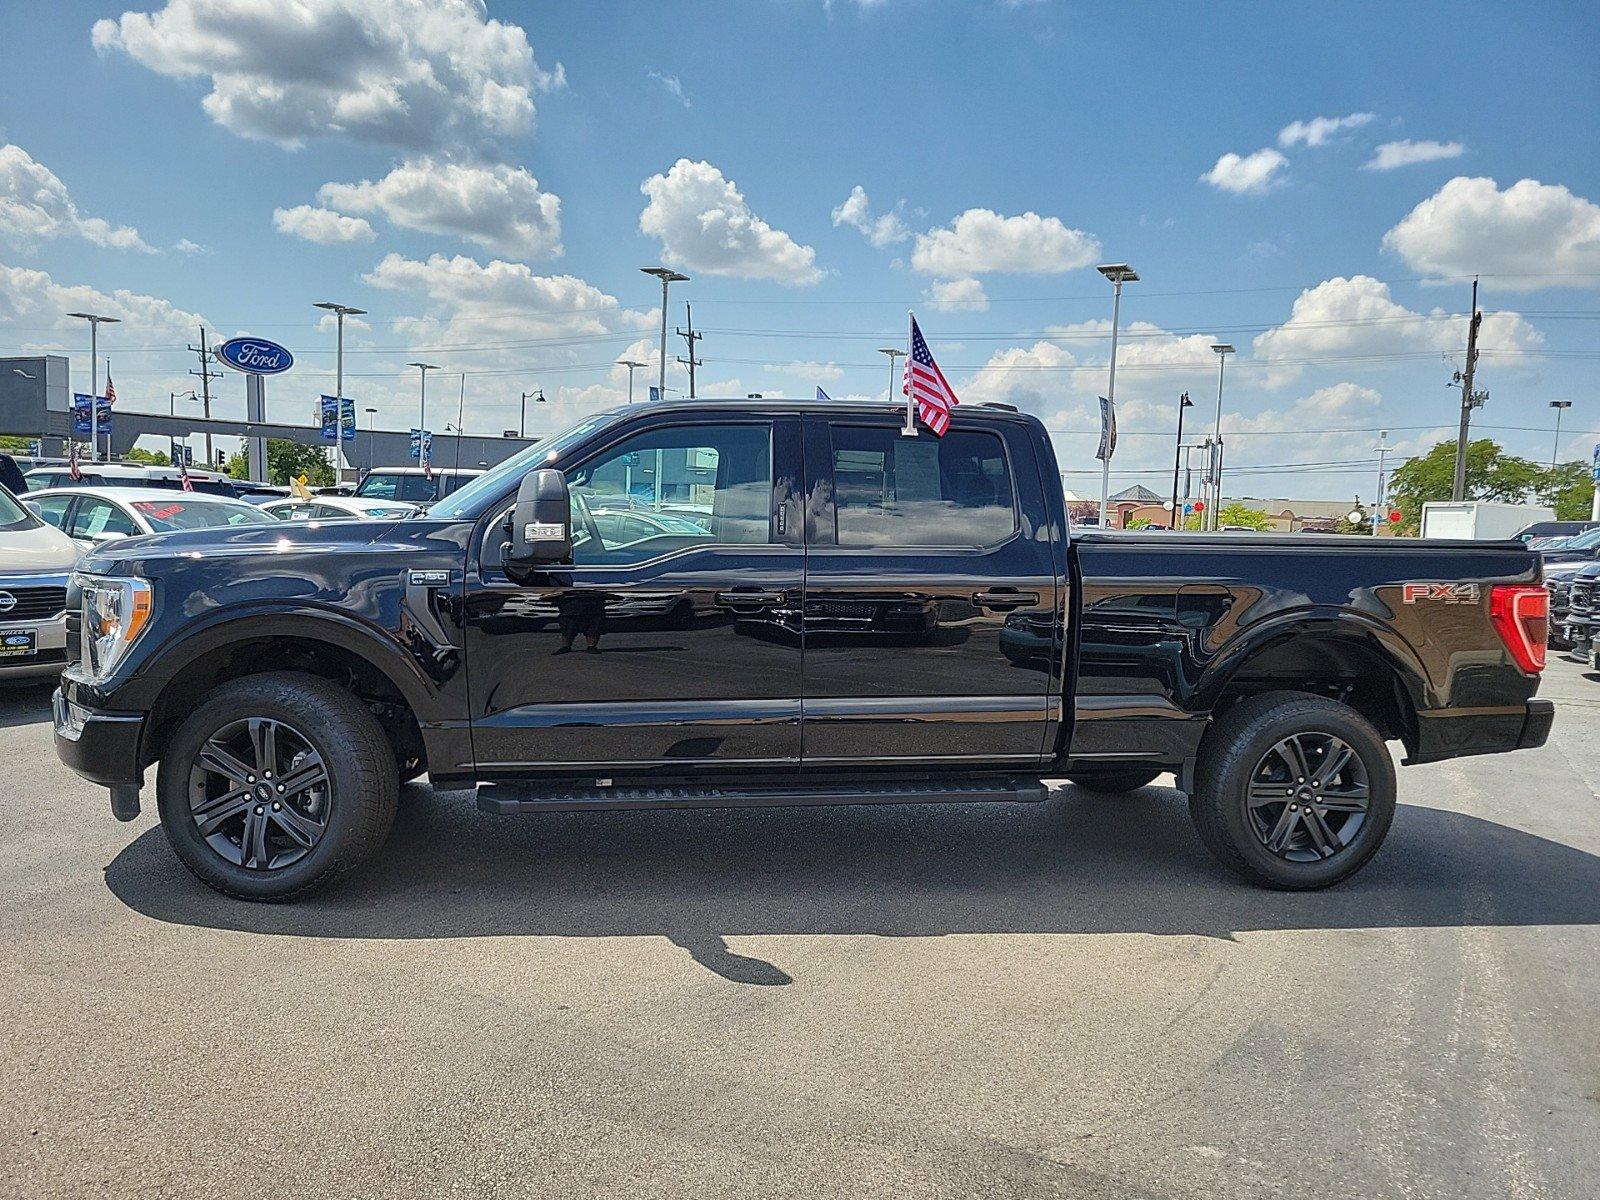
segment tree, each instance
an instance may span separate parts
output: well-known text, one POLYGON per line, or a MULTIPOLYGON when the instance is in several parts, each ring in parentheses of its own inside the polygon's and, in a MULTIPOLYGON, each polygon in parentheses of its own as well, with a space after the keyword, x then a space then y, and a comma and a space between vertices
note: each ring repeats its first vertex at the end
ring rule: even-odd
POLYGON ((1248 507, 1237 501, 1224 506, 1219 515, 1218 528, 1226 526, 1239 526, 1258 531, 1265 531, 1271 529, 1271 521, 1266 513, 1248 507))
POLYGON ((1592 512, 1594 489, 1590 464, 1582 461, 1561 463, 1544 472, 1545 480, 1538 493, 1539 499, 1553 509, 1558 520, 1587 520, 1592 512))
POLYGON ((136 447, 129 450, 125 457, 128 462, 150 465, 164 466, 171 465, 171 458, 166 454, 161 452, 149 451, 136 447))
MULTIPOLYGON (((1493 440, 1479 439, 1468 444, 1465 478, 1465 496, 1472 500, 1520 502, 1537 493, 1546 480, 1547 472, 1534 462, 1508 454, 1493 440)), ((1439 442, 1424 455, 1410 459, 1394 471, 1390 481, 1389 499, 1402 513, 1401 530, 1413 533, 1419 525, 1422 506, 1425 502, 1451 500, 1456 456, 1454 441, 1439 442)))
MULTIPOLYGON (((267 473, 269 482, 281 486, 305 474, 311 487, 324 487, 334 485, 334 472, 322 449, 285 439, 267 439, 267 473)), ((247 479, 250 472, 247 453, 231 455, 227 462, 226 472, 232 479, 247 479)))

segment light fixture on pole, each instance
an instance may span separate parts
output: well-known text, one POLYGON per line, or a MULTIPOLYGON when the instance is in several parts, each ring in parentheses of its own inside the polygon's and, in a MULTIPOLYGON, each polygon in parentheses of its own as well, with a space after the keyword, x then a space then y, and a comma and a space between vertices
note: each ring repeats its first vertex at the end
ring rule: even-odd
MULTIPOLYGON (((334 302, 314 302, 313 307, 332 313, 336 318, 336 379, 335 396, 341 423, 343 410, 343 332, 345 316, 365 315, 367 310, 334 302)), ((342 455, 341 443, 336 443, 335 460, 335 468, 342 455)))
POLYGON ((426 420, 425 416, 426 402, 426 376, 428 371, 441 369, 435 365, 418 361, 405 364, 419 369, 421 386, 419 414, 419 429, 426 431, 426 420))
POLYGON ((526 438, 526 402, 531 396, 537 404, 547 402, 541 387, 532 392, 523 391, 520 396, 520 416, 519 433, 521 437, 526 438))
POLYGON ((617 360, 616 364, 628 368, 628 403, 632 404, 634 396, 634 372, 636 368, 647 366, 647 363, 635 360, 624 359, 626 360, 617 360))
POLYGON ((1217 354, 1219 367, 1216 411, 1211 451, 1212 463, 1209 472, 1212 490, 1209 516, 1202 524, 1212 530, 1217 529, 1221 504, 1223 443, 1221 428, 1224 377, 1226 357, 1235 352, 1235 347, 1227 343, 1216 343, 1211 345, 1212 351, 1217 354))
POLYGON ((906 356, 907 351, 894 347, 880 347, 878 352, 887 356, 889 364, 889 381, 887 398, 891 404, 895 404, 894 389, 896 376, 895 367, 896 358, 906 356))
POLYGON ((368 460, 368 471, 370 472, 374 464, 375 422, 375 417, 378 411, 377 407, 365 407, 363 411, 369 416, 368 460))
POLYGON ((1549 402, 1549 407, 1556 411, 1556 421, 1551 463, 1551 469, 1554 470, 1558 458, 1561 421, 1563 411, 1571 407, 1573 402, 1564 400, 1554 400, 1549 402))
POLYGON ((120 318, 85 312, 70 312, 67 316, 89 321, 91 330, 91 373, 90 408, 91 458, 99 459, 99 440, 97 366, 97 332, 99 324, 120 323, 120 318))
POLYGON ((660 356, 658 382, 658 397, 664 399, 666 394, 665 379, 667 352, 667 312, 669 287, 671 283, 689 281, 689 276, 663 266, 641 268, 642 272, 656 277, 661 281, 662 291, 660 342, 659 348, 660 356))
POLYGON ((1385 470, 1386 456, 1390 449, 1387 444, 1387 431, 1380 432, 1380 441, 1375 450, 1378 455, 1379 463, 1376 490, 1376 500, 1372 517, 1372 535, 1377 536, 1379 524, 1385 520, 1387 512, 1386 491, 1386 474, 1385 470))
MULTIPOLYGON (((1126 263, 1100 264, 1096 270, 1113 284, 1114 292, 1108 386, 1106 399, 1108 412, 1114 413, 1115 397, 1115 381, 1120 319, 1120 300, 1123 283, 1140 281, 1139 275, 1126 263)), ((1100 528, 1107 528, 1109 491, 1109 465, 1112 449, 1108 439, 1105 456, 1102 460, 1102 480, 1100 514, 1100 528)))

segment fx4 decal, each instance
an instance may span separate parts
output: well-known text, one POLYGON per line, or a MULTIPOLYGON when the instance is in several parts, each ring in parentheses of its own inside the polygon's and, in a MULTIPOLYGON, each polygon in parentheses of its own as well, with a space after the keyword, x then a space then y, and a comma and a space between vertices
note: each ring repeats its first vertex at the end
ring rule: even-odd
POLYGON ((1403 603, 1414 604, 1420 601, 1431 601, 1460 604, 1476 604, 1479 599, 1479 586, 1475 583, 1416 583, 1403 585, 1403 603))

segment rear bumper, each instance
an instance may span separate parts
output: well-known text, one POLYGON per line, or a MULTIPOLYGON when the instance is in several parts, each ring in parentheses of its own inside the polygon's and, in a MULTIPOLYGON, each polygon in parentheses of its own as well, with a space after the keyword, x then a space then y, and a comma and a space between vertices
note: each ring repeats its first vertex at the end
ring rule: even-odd
POLYGON ((1554 717, 1554 704, 1549 700, 1531 699, 1514 708, 1486 710, 1450 710, 1418 714, 1418 738, 1416 751, 1405 759, 1407 766, 1465 756, 1505 752, 1542 746, 1547 741, 1554 717))

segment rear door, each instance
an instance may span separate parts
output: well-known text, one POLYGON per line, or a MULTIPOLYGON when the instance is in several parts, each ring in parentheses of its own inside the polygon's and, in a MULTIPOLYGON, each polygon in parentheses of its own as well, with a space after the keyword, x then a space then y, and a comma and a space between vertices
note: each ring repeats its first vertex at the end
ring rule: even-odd
POLYGON ((942 440, 926 432, 903 438, 893 417, 812 415, 806 419, 807 561, 804 613, 805 649, 804 759, 808 766, 872 762, 926 765, 1038 764, 1054 719, 1053 690, 1062 637, 1057 581, 1038 468, 1026 427, 1014 422, 959 421, 942 440))

